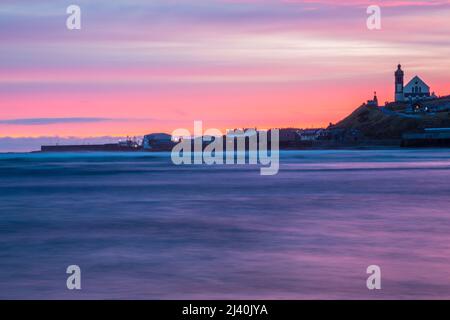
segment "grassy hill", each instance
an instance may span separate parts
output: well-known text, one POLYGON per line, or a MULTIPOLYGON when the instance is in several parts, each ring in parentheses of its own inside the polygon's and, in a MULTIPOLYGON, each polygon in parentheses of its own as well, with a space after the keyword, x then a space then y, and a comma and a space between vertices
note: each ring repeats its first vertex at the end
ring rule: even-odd
MULTIPOLYGON (((346 118, 329 128, 331 129, 354 129, 358 130, 366 137, 370 139, 400 139, 403 133, 417 130, 429 127, 450 127, 450 113, 446 112, 426 113, 408 114, 401 112, 405 110, 408 105, 404 103, 391 103, 382 108, 371 106, 364 104, 358 108, 346 118)), ((422 106, 435 105, 439 104, 441 105, 450 103, 450 97, 445 97, 438 99, 432 100, 422 103, 422 106)))

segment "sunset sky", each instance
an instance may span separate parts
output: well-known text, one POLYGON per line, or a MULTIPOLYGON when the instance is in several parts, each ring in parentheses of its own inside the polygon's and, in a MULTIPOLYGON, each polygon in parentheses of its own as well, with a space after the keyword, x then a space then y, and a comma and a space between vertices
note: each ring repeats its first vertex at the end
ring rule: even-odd
POLYGON ((248 127, 302 127, 325 126, 344 117, 377 91, 381 102, 393 100, 394 72, 398 63, 402 64, 407 81, 417 74, 439 95, 450 94, 450 1, 356 1, 238 0, 127 0, 102 1, 82 0, 2 0, 0 4, 0 137, 76 136, 80 137, 134 135, 163 131, 168 133, 177 128, 192 128, 194 120, 202 120, 205 127, 225 128, 248 127), (66 8, 71 4, 80 5, 82 12, 82 29, 70 31, 66 28, 66 8), (372 4, 380 4, 382 12, 382 29, 370 31, 366 26, 366 8, 372 4))

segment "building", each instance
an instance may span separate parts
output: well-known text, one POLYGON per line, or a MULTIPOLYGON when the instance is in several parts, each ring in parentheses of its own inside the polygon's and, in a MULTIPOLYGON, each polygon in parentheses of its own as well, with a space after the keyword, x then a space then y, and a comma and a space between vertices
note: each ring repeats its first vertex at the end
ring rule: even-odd
POLYGON ((404 73, 402 69, 401 70, 401 66, 399 63, 398 68, 395 73, 395 101, 398 102, 404 101, 404 73))
POLYGON ((170 150, 175 144, 176 143, 172 140, 172 136, 168 134, 162 133, 154 133, 146 135, 145 135, 142 142, 142 148, 145 150, 170 150))
POLYGON ((284 129, 279 129, 279 139, 280 143, 283 142, 297 142, 301 140, 300 132, 303 131, 295 128, 282 128, 284 129))
POLYGON ((377 93, 375 92, 374 91, 374 96, 373 100, 368 100, 367 103, 368 106, 378 107, 379 106, 378 103, 377 93))
POLYGON ((413 77, 405 86, 404 83, 404 73, 399 64, 397 69, 395 73, 395 102, 410 102, 423 100, 433 98, 435 97, 434 94, 430 94, 430 88, 422 79, 417 76, 413 77))
POLYGON ((324 134, 325 130, 321 128, 315 128, 311 129, 302 129, 298 131, 299 136, 301 141, 313 141, 317 140, 324 134))
POLYGON ((408 101, 412 100, 414 101, 418 100, 422 100, 430 97, 430 87, 422 80, 417 76, 416 76, 403 88, 404 94, 404 100, 408 101))

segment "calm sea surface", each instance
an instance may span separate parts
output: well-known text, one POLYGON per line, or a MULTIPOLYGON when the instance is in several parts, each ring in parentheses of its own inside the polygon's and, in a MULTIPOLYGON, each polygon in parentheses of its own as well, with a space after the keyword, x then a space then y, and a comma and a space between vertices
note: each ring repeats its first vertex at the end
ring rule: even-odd
POLYGON ((369 298, 450 298, 450 150, 379 150, 375 151, 308 151, 282 152, 279 175, 262 177, 257 166, 174 166, 168 154, 99 153, 95 154, 0 154, 0 298, 76 299, 108 298, 169 299, 221 298, 277 299, 332 298, 364 299, 369 298), (80 265, 82 272, 82 291, 66 290, 66 267, 73 264, 80 265), (369 292, 366 287, 366 268, 374 263, 382 269, 382 290, 369 292))

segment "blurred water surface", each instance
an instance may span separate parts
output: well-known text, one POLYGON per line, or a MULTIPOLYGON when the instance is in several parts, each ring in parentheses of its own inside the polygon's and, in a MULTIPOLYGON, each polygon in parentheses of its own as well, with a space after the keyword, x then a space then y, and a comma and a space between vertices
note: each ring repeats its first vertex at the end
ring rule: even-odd
POLYGON ((450 150, 403 150, 303 151, 281 152, 280 173, 274 176, 260 176, 258 166, 174 166, 168 153, 132 153, 0 154, 0 298, 75 299, 107 298, 168 299, 305 299, 450 298, 450 150), (374 263, 382 268, 382 291, 369 291, 366 287, 366 268, 374 263), (78 264, 82 271, 82 291, 66 290, 66 266, 78 264))

